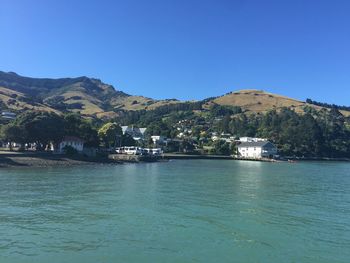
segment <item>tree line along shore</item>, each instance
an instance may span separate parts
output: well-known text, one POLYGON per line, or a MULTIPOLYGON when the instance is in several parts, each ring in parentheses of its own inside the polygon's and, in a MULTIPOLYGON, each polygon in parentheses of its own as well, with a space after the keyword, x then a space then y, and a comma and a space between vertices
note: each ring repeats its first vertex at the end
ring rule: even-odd
MULTIPOLYGON (((350 158, 350 118, 342 115, 336 108, 317 110, 311 107, 305 107, 301 114, 289 108, 283 108, 279 110, 273 110, 258 114, 244 112, 241 108, 233 106, 225 106, 213 104, 209 107, 203 108, 203 102, 196 103, 181 103, 162 106, 152 110, 130 111, 121 111, 118 117, 112 119, 84 118, 78 113, 57 114, 50 112, 37 112, 31 111, 19 112, 15 118, 9 120, 1 119, 0 138, 2 145, 11 150, 17 146, 17 151, 26 152, 37 151, 35 152, 52 151, 65 136, 74 136, 84 141, 84 147, 97 149, 99 156, 120 146, 161 147, 165 153, 179 153, 203 155, 219 155, 224 156, 237 155, 237 137, 248 136, 266 138, 277 146, 280 155, 303 159, 343 159, 350 158), (122 126, 135 127, 145 127, 146 132, 140 140, 122 131, 122 126), (167 138, 158 145, 151 137, 167 138)), ((74 152, 65 152, 72 155, 74 152)))

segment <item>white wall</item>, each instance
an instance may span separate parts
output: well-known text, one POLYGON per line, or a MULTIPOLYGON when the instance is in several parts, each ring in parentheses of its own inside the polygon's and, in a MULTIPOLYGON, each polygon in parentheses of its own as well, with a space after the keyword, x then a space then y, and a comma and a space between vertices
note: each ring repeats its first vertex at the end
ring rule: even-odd
POLYGON ((242 157, 249 158, 268 158, 272 155, 273 156, 277 154, 277 150, 275 149, 271 149, 267 148, 265 149, 261 147, 238 147, 238 151, 240 156, 242 157))
POLYGON ((240 156, 248 158, 259 158, 263 157, 261 155, 262 151, 261 147, 240 147, 239 146, 238 151, 240 155, 240 156))

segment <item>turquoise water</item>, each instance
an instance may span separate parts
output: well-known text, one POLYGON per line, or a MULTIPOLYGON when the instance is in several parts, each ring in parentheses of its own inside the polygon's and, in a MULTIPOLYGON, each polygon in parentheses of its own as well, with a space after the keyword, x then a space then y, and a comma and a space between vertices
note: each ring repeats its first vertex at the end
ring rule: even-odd
POLYGON ((84 167, 21 169, 0 169, 0 263, 17 262, 211 262, 350 262, 350 163, 268 163, 233 161, 191 160, 180 160, 163 163, 133 164, 115 166, 103 165, 84 167))

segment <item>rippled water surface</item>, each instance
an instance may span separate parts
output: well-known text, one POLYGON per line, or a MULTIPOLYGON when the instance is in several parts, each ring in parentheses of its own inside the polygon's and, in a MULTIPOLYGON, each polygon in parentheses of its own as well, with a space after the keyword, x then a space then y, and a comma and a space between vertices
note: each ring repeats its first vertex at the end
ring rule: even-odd
POLYGON ((211 262, 350 262, 350 163, 266 163, 233 161, 181 160, 164 163, 134 164, 111 166, 107 165, 83 167, 23 169, 0 169, 0 263, 17 262, 211 262))

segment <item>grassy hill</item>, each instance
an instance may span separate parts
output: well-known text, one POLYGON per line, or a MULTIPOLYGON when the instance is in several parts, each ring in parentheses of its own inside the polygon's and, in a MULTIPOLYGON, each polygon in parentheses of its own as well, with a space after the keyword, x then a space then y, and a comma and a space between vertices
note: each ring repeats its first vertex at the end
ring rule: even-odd
POLYGON ((104 83, 100 80, 86 77, 53 79, 43 78, 34 78, 24 77, 12 72, 8 73, 0 71, 0 107, 3 109, 10 109, 15 111, 30 110, 50 111, 61 112, 79 112, 83 115, 89 116, 106 117, 112 117, 118 114, 119 110, 134 110, 151 109, 169 103, 177 103, 177 100, 167 100, 161 101, 139 96, 133 96, 117 90, 112 86, 104 83))
POLYGON ((36 102, 30 97, 26 96, 24 93, 14 90, 0 86, 0 107, 3 109, 8 109, 13 111, 30 110, 44 111, 57 112, 57 111, 49 106, 42 103, 36 102))
MULTIPOLYGON (((245 111, 249 113, 263 113, 269 110, 274 109, 278 110, 284 107, 290 108, 294 110, 299 113, 303 113, 304 106, 309 106, 314 108, 320 111, 323 107, 318 106, 294 99, 283 96, 270 93, 260 90, 239 90, 241 91, 232 92, 227 94, 223 96, 217 97, 211 101, 220 105, 235 106, 239 106, 245 111)), ((341 111, 344 116, 350 116, 350 111, 341 111)))
MULTIPOLYGON (((174 99, 162 100, 155 100, 147 97, 130 95, 116 89, 112 86, 104 83, 98 79, 85 77, 52 79, 46 78, 36 78, 24 77, 12 72, 7 73, 0 71, 0 110, 5 110, 7 109, 18 112, 28 110, 43 111, 47 111, 59 113, 68 112, 79 112, 84 116, 94 116, 100 118, 111 118, 119 115, 121 111, 152 110, 161 106, 179 103, 182 102, 174 99)), ((323 108, 312 104, 279 95, 269 93, 259 90, 242 90, 240 91, 232 92, 222 96, 206 100, 204 108, 209 106, 214 103, 221 105, 236 106, 240 107, 247 113, 262 113, 272 109, 279 109, 286 107, 293 109, 298 113, 302 113, 305 106, 309 106, 319 110, 323 108)), ((350 111, 341 111, 344 116, 350 116, 350 111)))

